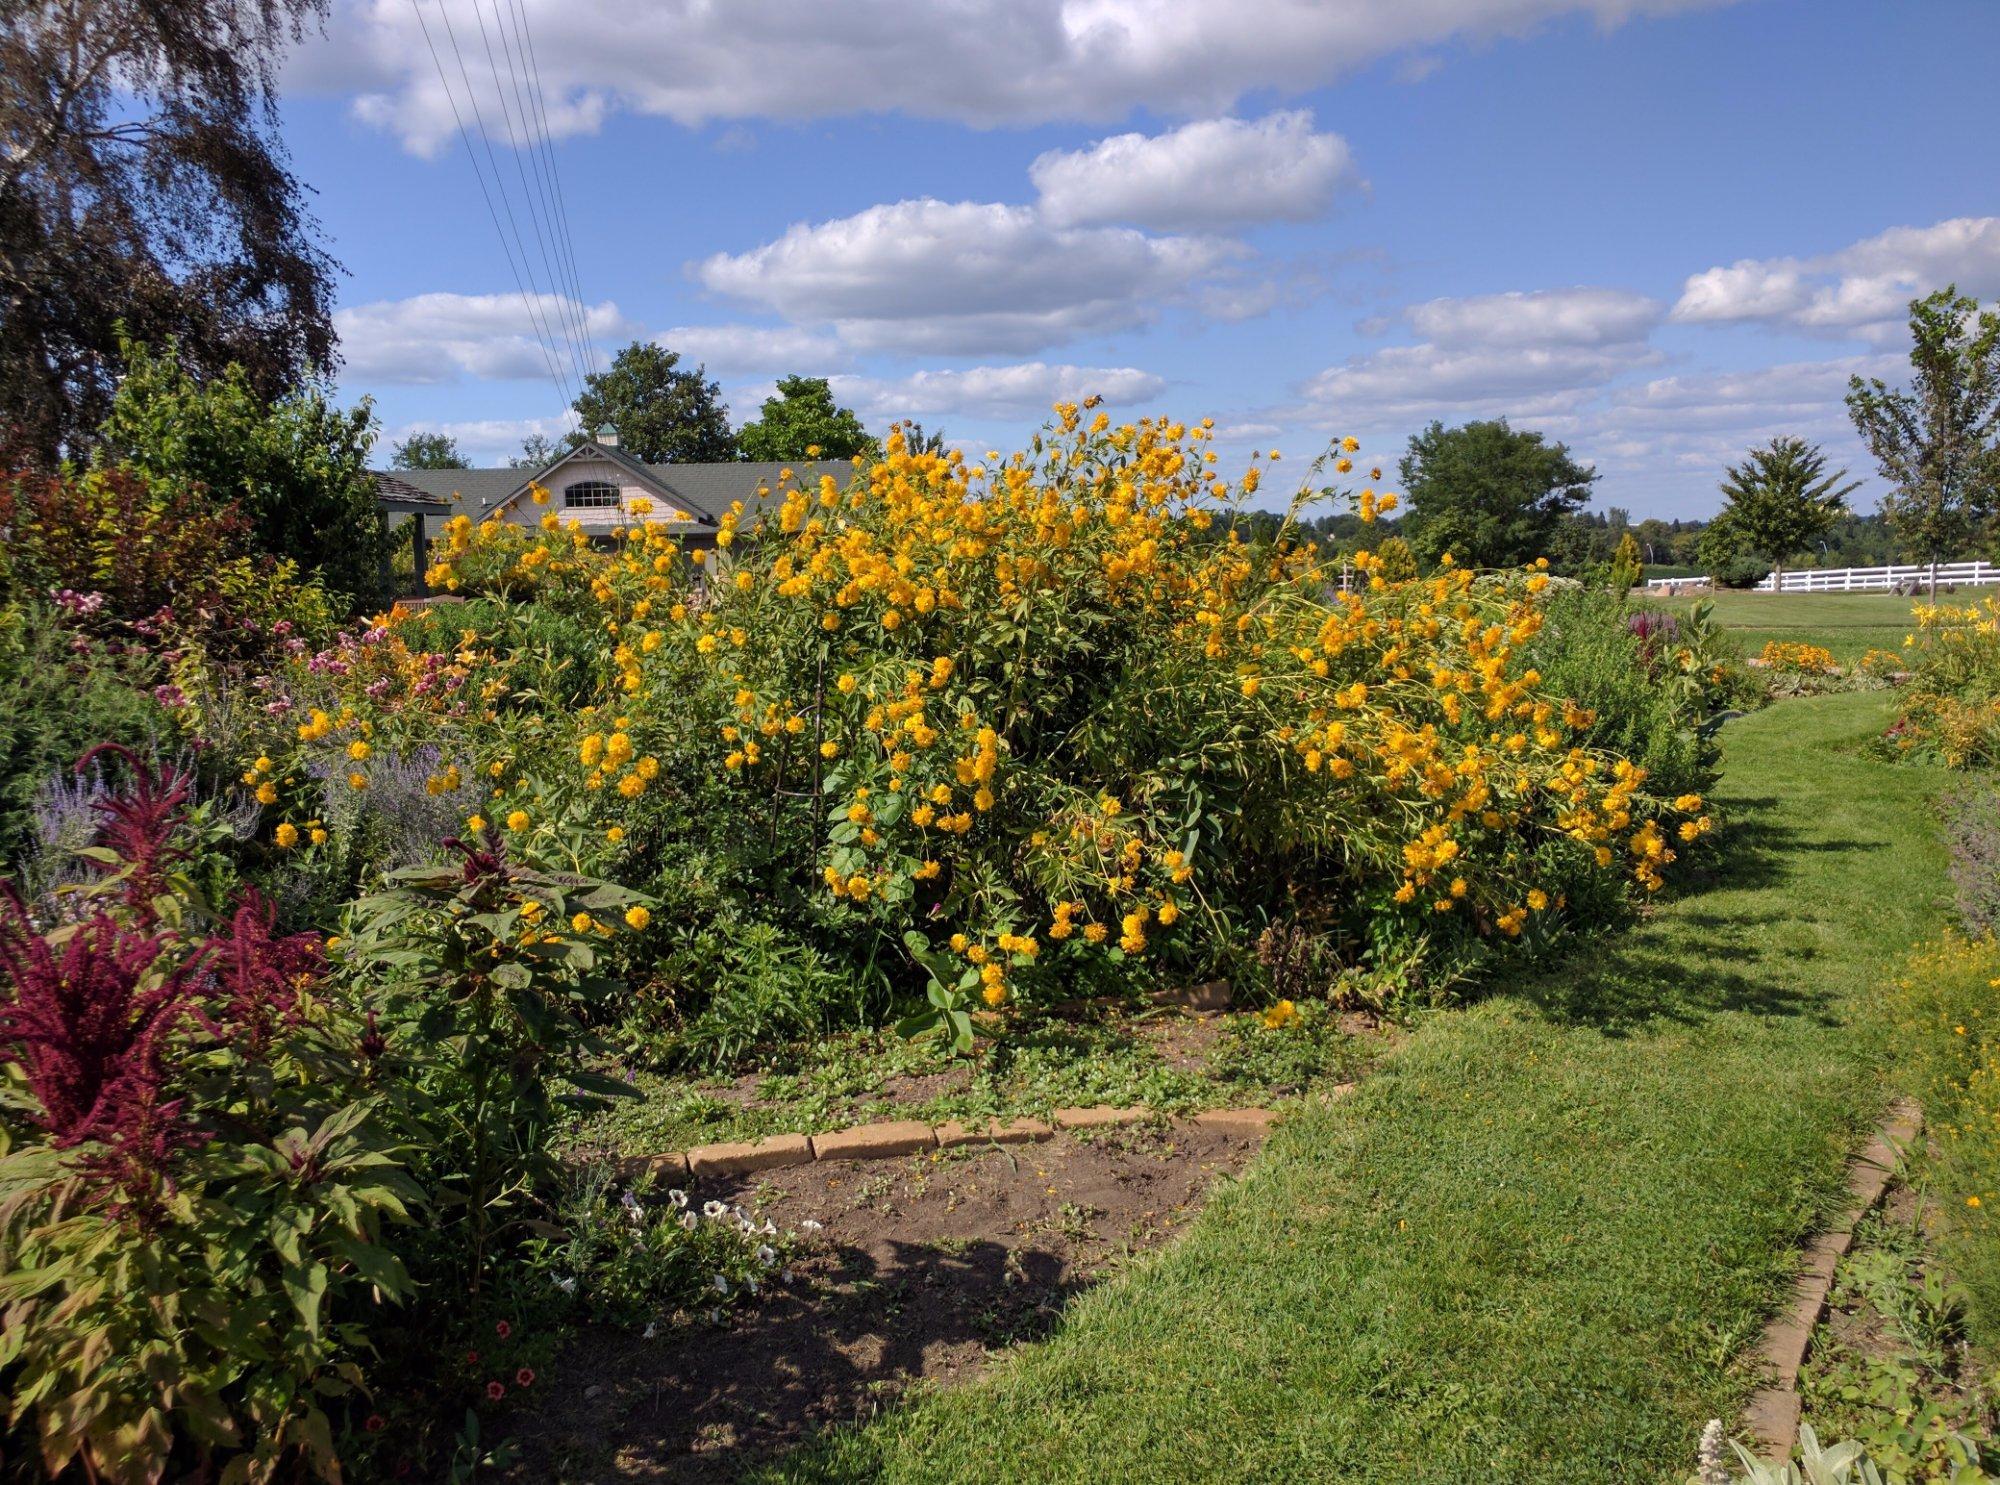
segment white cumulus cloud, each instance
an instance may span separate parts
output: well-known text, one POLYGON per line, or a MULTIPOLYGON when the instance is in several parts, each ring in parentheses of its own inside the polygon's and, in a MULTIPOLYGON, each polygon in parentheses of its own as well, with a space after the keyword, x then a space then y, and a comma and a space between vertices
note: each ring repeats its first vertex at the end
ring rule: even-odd
POLYGON ((611 301, 589 307, 565 296, 437 292, 340 308, 333 316, 346 374, 378 383, 431 384, 456 381, 462 377, 503 380, 549 378, 551 355, 544 347, 544 335, 555 346, 557 370, 570 374, 570 330, 592 342, 629 333, 630 325, 611 301))
POLYGON ((1524 344, 1540 346, 1598 346, 1643 340, 1663 317, 1663 305, 1643 295, 1611 288, 1578 287, 1436 299, 1410 306, 1402 317, 1425 340, 1452 346, 1504 346, 1524 344))
POLYGON ((1122 330, 1152 321, 1163 304, 1185 295, 1213 272, 1249 254, 1241 244, 1213 237, 1153 236, 1128 228, 1049 226, 1032 208, 993 203, 952 203, 923 199, 871 207, 850 217, 792 228, 776 240, 740 254, 718 253, 694 265, 695 276, 710 290, 775 312, 795 324, 831 326, 849 345, 865 349, 964 355, 1034 352, 1082 335, 1122 330))
POLYGON ((653 337, 657 344, 681 354, 685 362, 703 364, 709 372, 725 374, 767 372, 783 374, 820 375, 848 364, 850 355, 834 337, 790 326, 762 326, 739 324, 672 327, 653 337))
POLYGON ((984 126, 1123 119, 1138 107, 1181 118, 1227 114, 1245 95, 1307 92, 1390 56, 1529 31, 1546 21, 1584 15, 1604 26, 1727 3, 1721 0, 1244 0, 1225 5, 1173 0, 828 0, 656 0, 637 8, 620 0, 520 0, 525 28, 504 28, 490 60, 477 38, 498 19, 476 0, 340 0, 325 39, 303 47, 289 69, 288 87, 353 96, 358 116, 430 154, 455 132, 452 106, 430 48, 435 42, 464 112, 469 91, 485 100, 488 127, 500 138, 538 130, 542 120, 509 121, 509 62, 531 38, 534 70, 547 97, 547 130, 557 136, 597 130, 614 111, 656 116, 691 125, 715 120, 794 119, 891 113, 984 126))
POLYGON ((1144 404, 1162 395, 1167 381, 1152 372, 1130 367, 1095 367, 1037 362, 979 366, 962 369, 922 370, 893 380, 843 376, 832 379, 835 393, 871 420, 895 419, 908 415, 950 415, 999 419, 1043 419, 1057 401, 1079 401, 1094 394, 1110 405, 1144 404))
POLYGON ((1263 221, 1307 221, 1326 213, 1340 190, 1359 181, 1349 146, 1338 134, 1316 132, 1311 112, 1291 110, 1253 121, 1223 118, 1191 123, 1162 135, 1123 134, 1104 139, 1083 150, 1044 152, 1029 168, 1044 219, 1059 225, 1130 224, 1168 230, 1222 229, 1263 221))
POLYGON ((1954 282, 1962 292, 1984 299, 2000 296, 2000 217, 1954 218, 1925 227, 1898 226, 1826 255, 1743 260, 1690 275, 1672 314, 1677 321, 1697 323, 1760 321, 1804 331, 1886 341, 1901 337, 1908 301, 1954 282))

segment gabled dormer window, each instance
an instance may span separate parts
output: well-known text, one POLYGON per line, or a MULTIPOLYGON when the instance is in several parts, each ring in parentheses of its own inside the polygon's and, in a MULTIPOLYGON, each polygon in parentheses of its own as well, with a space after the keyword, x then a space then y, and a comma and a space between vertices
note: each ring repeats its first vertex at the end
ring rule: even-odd
POLYGON ((564 504, 566 508, 618 508, 620 504, 620 487, 607 481, 587 480, 569 484, 564 491, 564 504))

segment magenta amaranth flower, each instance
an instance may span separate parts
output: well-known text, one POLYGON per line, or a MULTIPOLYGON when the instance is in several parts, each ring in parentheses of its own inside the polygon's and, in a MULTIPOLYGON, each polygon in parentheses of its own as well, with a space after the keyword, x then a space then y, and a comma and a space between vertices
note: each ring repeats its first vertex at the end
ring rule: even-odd
POLYGON ((0 1053, 20 1066, 41 1108, 37 1119, 61 1148, 93 1140, 116 1144, 120 1133, 154 1143, 175 1138, 166 1125, 178 1125, 178 1106, 160 1101, 165 1075, 162 1054, 166 1038, 190 1010, 194 988, 205 968, 203 953, 191 957, 162 975, 155 970, 167 940, 122 924, 102 911, 80 925, 59 950, 35 931, 19 898, 10 889, 0 894, 0 971, 7 979, 11 997, 0 1005, 0 1053))
POLYGON ((230 921, 228 937, 211 938, 207 947, 211 955, 205 982, 208 1007, 196 1013, 203 1026, 216 1035, 240 1038, 247 1052, 262 1054, 277 1028, 297 1022, 300 984, 318 973, 323 963, 321 941, 312 934, 274 936, 271 931, 275 916, 272 906, 253 890, 247 890, 230 921))
POLYGON ((125 760, 133 775, 126 791, 106 794, 92 804, 99 820, 96 843, 114 852, 131 869, 124 897, 129 906, 150 918, 152 899, 158 895, 166 868, 186 854, 171 843, 189 797, 189 779, 176 769, 163 770, 119 744, 102 744, 86 752, 73 767, 80 776, 103 755, 109 754, 125 760))

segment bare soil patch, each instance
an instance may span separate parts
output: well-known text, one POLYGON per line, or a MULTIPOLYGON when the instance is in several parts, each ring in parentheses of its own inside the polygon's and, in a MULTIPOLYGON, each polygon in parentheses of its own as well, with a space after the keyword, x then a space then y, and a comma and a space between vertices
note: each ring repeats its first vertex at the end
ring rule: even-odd
POLYGON ((759 1307, 647 1341, 612 1329, 583 1332, 537 1394, 538 1407, 507 1422, 523 1453, 512 1477, 540 1481, 718 1481, 808 1439, 826 1426, 867 1417, 894 1402, 914 1382, 950 1386, 978 1374, 994 1351, 1050 1332, 1069 1297, 1112 1273, 1129 1257, 1168 1240, 1194 1216, 1217 1181, 1239 1172, 1258 1144, 1247 1135, 1176 1124, 1063 1134, 1042 1143, 936 1152, 890 1161, 834 1162, 694 1183, 689 1196, 734 1203, 806 1238, 788 1284, 774 1284, 759 1307))

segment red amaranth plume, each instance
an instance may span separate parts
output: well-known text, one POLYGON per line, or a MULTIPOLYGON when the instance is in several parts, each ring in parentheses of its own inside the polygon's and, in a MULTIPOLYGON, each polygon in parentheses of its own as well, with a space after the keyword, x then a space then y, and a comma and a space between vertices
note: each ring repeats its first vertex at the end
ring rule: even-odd
POLYGON ((161 891, 165 869, 186 854, 170 843, 189 796, 189 779, 177 770, 162 770, 138 757, 132 750, 120 744, 108 743, 91 748, 74 765, 79 775, 106 752, 122 759, 131 771, 131 782, 124 791, 109 794, 92 806, 100 818, 96 843, 114 852, 129 868, 124 900, 137 911, 150 916, 152 899, 161 891))
POLYGON ((61 1149, 93 1140, 119 1145, 122 1135, 155 1141, 162 1126, 178 1123, 179 1105, 161 1102, 164 1041, 190 1008, 194 986, 205 973, 205 955, 197 954, 160 976, 151 973, 166 943, 162 937, 138 932, 102 912, 83 922, 59 949, 35 932, 20 898, 10 888, 0 893, 0 970, 7 980, 7 998, 0 1002, 0 1056, 19 1064, 41 1108, 38 1119, 61 1149))
POLYGON ((271 934, 275 916, 272 905, 252 889, 244 891, 229 925, 228 936, 210 939, 208 1007, 196 1013, 204 1027, 217 1036, 241 1038, 245 1052, 262 1054, 276 1029, 297 1020, 299 991, 303 982, 317 975, 323 963, 320 940, 309 933, 277 937, 271 934))

